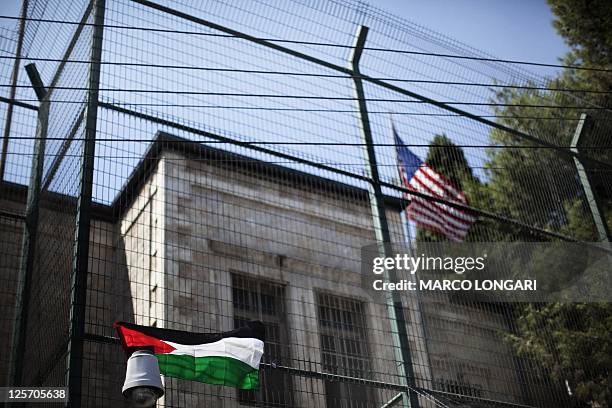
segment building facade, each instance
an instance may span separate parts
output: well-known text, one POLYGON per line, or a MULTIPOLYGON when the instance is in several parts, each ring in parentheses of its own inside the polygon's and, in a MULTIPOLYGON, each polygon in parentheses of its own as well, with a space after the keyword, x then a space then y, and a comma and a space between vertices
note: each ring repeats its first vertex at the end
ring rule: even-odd
MULTIPOLYGON (((166 393, 157 406, 212 406, 379 407, 398 393, 391 385, 403 383, 397 373, 385 296, 366 289, 362 284, 361 249, 375 242, 367 190, 303 171, 228 152, 160 133, 112 205, 94 207, 90 246, 85 345, 83 367, 83 402, 88 406, 124 405, 121 391, 126 359, 113 338, 112 322, 120 320, 160 327, 193 331, 228 331, 254 318, 266 323, 266 348, 261 372, 262 388, 258 393, 165 378, 166 393)), ((435 406, 435 395, 459 403, 462 396, 477 398, 468 406, 485 406, 484 400, 524 403, 546 400, 547 396, 526 395, 524 380, 530 374, 500 337, 513 326, 504 311, 481 305, 461 305, 441 296, 419 297, 407 294, 403 298, 416 388, 421 406, 435 406)), ((49 373, 57 371, 57 382, 65 371, 64 359, 25 361, 30 381, 51 382, 49 373)), ((405 240, 401 201, 387 196, 386 211, 393 238, 400 243, 405 240)), ((33 304, 27 322, 33 330, 45 315, 33 304)), ((22 212, 23 200, 12 194, 4 204, 22 212)), ((54 282, 69 278, 70 265, 64 265, 54 282)), ((44 260, 38 259, 38 274, 44 278, 44 260)), ((36 347, 35 336, 30 336, 25 349, 36 347)), ((19 239, 19 234, 3 224, 3 230, 19 239)), ((15 266, 2 264, 8 274, 15 266)))

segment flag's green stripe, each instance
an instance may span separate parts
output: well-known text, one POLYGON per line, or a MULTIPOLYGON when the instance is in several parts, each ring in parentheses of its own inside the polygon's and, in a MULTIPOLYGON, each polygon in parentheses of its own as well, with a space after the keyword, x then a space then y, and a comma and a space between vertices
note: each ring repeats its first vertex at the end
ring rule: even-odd
POLYGON ((180 378, 212 384, 216 384, 245 389, 259 389, 259 376, 258 371, 249 365, 239 360, 227 357, 219 357, 211 356, 198 358, 188 355, 164 354, 157 354, 161 374, 171 377, 180 378))

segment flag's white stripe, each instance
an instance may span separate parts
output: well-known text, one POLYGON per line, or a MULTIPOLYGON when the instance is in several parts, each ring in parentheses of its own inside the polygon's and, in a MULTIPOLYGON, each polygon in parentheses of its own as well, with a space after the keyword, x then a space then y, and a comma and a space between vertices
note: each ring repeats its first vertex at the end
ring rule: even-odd
MULTIPOLYGON (((468 223, 473 223, 476 219, 473 217, 462 211, 444 204, 440 203, 430 202, 434 205, 438 207, 442 210, 458 219, 464 220, 468 223)), ((410 184, 416 191, 427 194, 432 195, 437 198, 448 199, 448 197, 443 196, 439 195, 437 191, 430 189, 429 186, 424 185, 419 178, 413 177, 410 182, 410 184)))
POLYGON ((253 338, 246 338, 228 337, 215 342, 196 345, 187 345, 165 341, 163 341, 176 349, 168 354, 183 355, 190 355, 196 357, 207 357, 211 356, 220 357, 228 357, 242 361, 255 369, 259 369, 259 365, 264 349, 264 344, 261 340, 253 338))
POLYGON ((419 197, 415 197, 412 199, 416 206, 416 204, 430 212, 444 219, 445 222, 451 224, 454 228, 459 229, 465 230, 469 229, 472 223, 462 220, 456 218, 446 213, 443 208, 439 208, 438 203, 431 202, 426 200, 419 197))
POLYGON ((421 207, 416 203, 415 203, 410 206, 409 210, 416 215, 423 217, 425 217, 431 221, 436 223, 443 232, 448 235, 449 234, 462 238, 466 236, 468 232, 468 229, 459 229, 455 228, 447 223, 446 220, 441 218, 435 214, 425 208, 421 207))
POLYGON ((463 235, 467 234, 469 227, 459 228, 449 223, 449 218, 443 216, 438 213, 432 211, 428 208, 421 205, 421 203, 414 202, 410 207, 412 211, 417 211, 421 214, 428 217, 442 225, 446 230, 450 230, 459 235, 463 235))
POLYGON ((411 219, 419 225, 423 226, 428 229, 444 234, 449 240, 457 242, 462 242, 463 238, 456 236, 449 232, 445 231, 439 227, 436 223, 425 217, 423 217, 417 214, 412 214, 411 219))
MULTIPOLYGON (((438 214, 443 217, 456 228, 461 229, 469 229, 472 223, 476 221, 476 219, 461 211, 452 207, 423 198, 405 193, 404 198, 413 202, 418 202, 423 207, 427 207, 428 210, 433 213, 438 214)), ((413 188, 411 189, 428 195, 432 195, 430 191, 418 188, 413 188)))
POLYGON ((426 221, 426 224, 434 227, 442 232, 446 234, 446 229, 442 223, 437 220, 433 218, 428 214, 422 212, 419 208, 415 206, 411 206, 409 209, 409 217, 413 220, 419 222, 422 220, 426 221))
POLYGON ((413 180, 420 183, 421 185, 430 190, 436 195, 442 198, 452 201, 456 201, 462 204, 466 204, 467 202, 464 195, 460 194, 454 194, 445 189, 446 186, 442 186, 437 183, 433 181, 422 171, 417 171, 413 177, 411 181, 411 186, 413 180))
MULTIPOLYGON (((450 215, 456 217, 457 221, 461 221, 467 223, 471 223, 477 220, 475 218, 463 211, 453 207, 448 206, 448 205, 431 201, 431 204, 437 206, 443 211, 450 215)), ((447 197, 441 197, 435 194, 432 194, 432 191, 426 187, 422 186, 417 180, 415 183, 415 188, 418 192, 426 194, 431 195, 437 198, 448 199, 447 197)), ((426 198, 421 198, 422 200, 426 200, 426 198)))
POLYGON ((423 172, 425 173, 434 180, 441 186, 447 190, 451 195, 462 201, 465 199, 464 193, 455 189, 453 185, 449 183, 449 181, 438 173, 426 165, 422 167, 423 172))
POLYGON ((427 179, 426 177, 422 176, 420 172, 417 172, 412 178, 409 182, 410 186, 423 192, 427 192, 439 198, 447 198, 447 197, 443 190, 438 186, 427 179))
POLYGON ((444 234, 450 239, 458 242, 462 241, 462 238, 455 235, 448 231, 444 230, 444 228, 436 222, 427 217, 421 215, 415 212, 408 214, 412 220, 419 224, 423 224, 431 227, 438 230, 444 234))

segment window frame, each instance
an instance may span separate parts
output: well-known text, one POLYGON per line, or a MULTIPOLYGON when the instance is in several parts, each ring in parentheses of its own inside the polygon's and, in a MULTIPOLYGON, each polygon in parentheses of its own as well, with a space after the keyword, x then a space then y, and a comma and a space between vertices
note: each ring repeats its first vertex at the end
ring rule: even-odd
MULTIPOLYGON (((269 331, 273 324, 278 330, 278 340, 274 341, 266 340, 265 345, 266 349, 262 358, 262 362, 274 363, 290 361, 291 353, 289 340, 290 336, 290 329, 286 311, 286 283, 263 277, 251 275, 234 270, 230 270, 232 300, 233 322, 236 327, 237 321, 261 320, 269 331), (244 307, 236 307, 236 290, 244 291, 248 299, 244 307), (263 295, 268 296, 275 300, 273 308, 264 304, 263 295), (274 348, 277 352, 270 352, 270 348, 274 348), (280 355, 275 358, 269 354, 280 355), (266 309, 273 313, 265 313, 266 309), (248 309, 254 306, 254 310, 248 309)), ((239 404, 246 406, 281 407, 292 407, 294 402, 292 378, 289 373, 283 372, 272 373, 267 372, 262 379, 260 390, 255 391, 243 390, 237 390, 236 395, 239 404), (266 374, 270 375, 271 385, 276 381, 282 381, 284 391, 279 394, 279 401, 265 399, 270 396, 265 390, 266 374)))
MULTIPOLYGON (((322 370, 329 373, 367 380, 374 380, 373 363, 371 357, 372 350, 368 328, 368 301, 362 298, 343 295, 326 290, 314 290, 317 322, 320 343, 321 363, 322 370), (355 330, 347 330, 341 326, 349 326, 345 313, 340 313, 340 323, 333 322, 333 315, 331 324, 322 324, 325 320, 321 308, 333 309, 356 314, 358 323, 355 330), (329 370, 325 362, 328 351, 324 350, 324 336, 332 338, 334 345, 333 353, 336 360, 336 367, 329 370), (352 354, 337 351, 341 349, 346 350, 346 341, 355 341, 363 348, 352 354), (350 367, 345 363, 355 360, 361 361, 364 365, 356 368, 350 367), (358 305, 358 310, 351 310, 347 305, 358 305), (360 370, 362 375, 355 375, 355 370, 360 370), (344 346, 340 343, 344 334, 344 346)), ((348 382, 324 380, 326 402, 328 406, 347 408, 361 408, 365 406, 377 406, 376 391, 357 382, 348 382), (350 398, 352 394, 357 395, 364 394, 366 400, 350 398), (332 390, 339 392, 339 396, 329 395, 332 390)), ((328 312, 331 316, 335 312, 328 312)))

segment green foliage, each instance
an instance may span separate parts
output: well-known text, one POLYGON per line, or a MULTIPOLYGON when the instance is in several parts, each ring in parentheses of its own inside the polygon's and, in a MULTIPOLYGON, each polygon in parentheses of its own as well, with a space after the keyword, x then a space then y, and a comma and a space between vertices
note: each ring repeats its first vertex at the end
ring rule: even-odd
MULTIPOLYGON (((510 149, 492 148, 488 149, 490 181, 492 199, 498 211, 537 227, 556 229, 567 222, 563 209, 563 203, 574 198, 574 191, 565 186, 577 177, 574 162, 561 157, 556 150, 518 147, 510 149)), ((502 120, 503 124, 559 145, 569 145, 576 125, 576 121, 538 119, 544 117, 551 117, 555 114, 562 116, 572 115, 572 112, 551 112, 540 108, 520 106, 509 106, 497 109, 496 114, 508 117, 502 120)), ((541 91, 508 89, 496 94, 496 102, 512 105, 541 105, 546 103, 541 91)), ((507 146, 533 146, 528 142, 498 129, 492 129, 490 138, 493 144, 507 146)), ((574 118, 579 114, 575 111, 574 118)))
POLYGON ((608 65, 612 60, 612 4, 606 0, 547 0, 553 13, 557 18, 553 24, 557 31, 566 41, 568 45, 579 51, 579 55, 585 64, 595 64, 608 65))
MULTIPOLYGON (((612 3, 608 0, 547 0, 553 13, 557 18, 553 24, 557 31, 572 49, 563 62, 567 64, 595 68, 609 68, 612 64, 612 3)), ((581 85, 586 89, 610 91, 612 87, 612 77, 609 73, 593 71, 573 71, 569 70, 563 76, 581 85)), ((612 100, 609 95, 602 94, 597 96, 592 96, 593 101, 603 106, 611 106, 612 100)))
POLYGON ((468 164, 467 160, 462 149, 454 144, 445 134, 440 135, 435 135, 431 143, 426 161, 428 165, 449 179, 455 185, 461 188, 463 183, 468 180, 473 179, 472 171, 468 164))
POLYGON ((533 358, 549 371, 552 378, 562 384, 567 380, 573 392, 579 401, 597 404, 602 407, 612 406, 612 335, 612 303, 570 304, 554 303, 543 305, 524 304, 518 321, 519 335, 508 335, 507 340, 511 342, 520 355, 533 358))
MULTIPOLYGON (((589 242, 597 241, 595 226, 591 214, 585 209, 583 200, 575 199, 572 201, 568 201, 565 206, 568 222, 561 228, 561 232, 580 241, 589 242)), ((612 216, 612 213, 607 214, 612 216)))
MULTIPOLYGON (((519 354, 530 357, 547 370, 554 381, 561 385, 567 380, 572 388, 578 403, 603 407, 612 406, 612 303, 598 304, 553 303, 544 305, 522 305, 519 309, 518 331, 507 338, 519 354)), ((584 199, 579 191, 564 187, 577 176, 572 161, 559 159, 557 152, 541 149, 490 149, 489 154, 491 200, 496 210, 544 228, 551 228, 582 241, 596 241, 594 225, 584 199)), ((608 68, 612 67, 612 2, 608 0, 547 0, 557 18, 554 25, 573 50, 564 59, 564 64, 608 68)), ((559 110, 522 107, 506 107, 498 110, 496 114, 517 117, 502 120, 505 124, 559 145, 568 145, 577 122, 564 120, 524 119, 528 117, 556 116, 561 117, 577 117, 582 111, 566 109, 559 110)), ((552 88, 579 89, 594 91, 612 91, 612 76, 608 73, 568 69, 547 84, 552 88)), ((612 94, 579 92, 555 94, 555 105, 575 106, 580 101, 608 107, 612 106, 612 94)), ((540 105, 550 103, 540 91, 528 90, 506 90, 496 95, 496 100, 503 103, 540 105)), ((612 225, 612 198, 605 188, 607 181, 598 174, 592 174, 595 192, 602 199, 608 225, 612 225)), ((611 134, 609 117, 589 113, 595 128, 590 129, 590 134, 606 135, 608 146, 611 134)), ((515 143, 526 144, 495 129, 490 135, 493 142, 506 145, 515 143)), ((589 151, 589 156, 611 163, 610 151, 589 151)), ((562 271, 563 260, 547 260, 543 253, 539 261, 553 263, 547 267, 562 271)), ((589 139, 586 146, 603 140, 589 139)))

